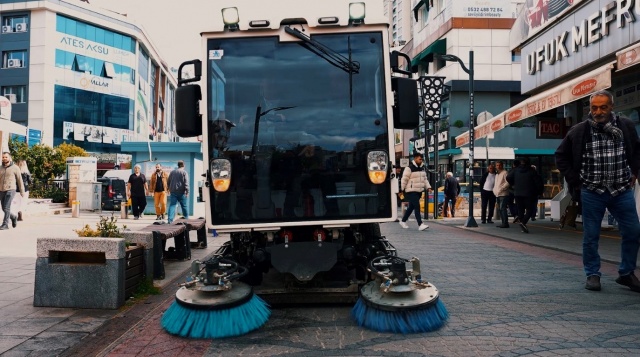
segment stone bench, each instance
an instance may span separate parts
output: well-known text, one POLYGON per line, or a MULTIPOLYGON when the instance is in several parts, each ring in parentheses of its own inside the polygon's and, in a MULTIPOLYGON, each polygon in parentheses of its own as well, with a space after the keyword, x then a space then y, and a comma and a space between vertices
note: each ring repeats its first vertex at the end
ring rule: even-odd
POLYGON ((203 249, 207 247, 207 241, 206 234, 207 236, 206 227, 206 222, 204 218, 190 219, 186 219, 182 218, 174 221, 174 224, 181 224, 185 225, 188 231, 197 231, 197 242, 190 242, 191 248, 199 249, 203 249))
POLYGON ((141 228, 140 233, 151 233, 153 238, 153 249, 152 253, 153 257, 153 278, 160 280, 165 278, 164 259, 175 259, 184 260, 191 259, 191 254, 187 227, 183 224, 165 224, 157 222, 148 226, 141 228), (175 250, 170 253, 165 251, 166 245, 166 240, 173 238, 175 243, 175 250))

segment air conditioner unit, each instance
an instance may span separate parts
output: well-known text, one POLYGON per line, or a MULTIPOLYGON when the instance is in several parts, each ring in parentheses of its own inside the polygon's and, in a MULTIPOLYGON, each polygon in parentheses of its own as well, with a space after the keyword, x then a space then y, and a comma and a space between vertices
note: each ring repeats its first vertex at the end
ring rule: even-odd
POLYGON ((13 30, 12 26, 2 26, 2 33, 9 33, 13 32, 13 30))
POLYGON ((16 103, 17 101, 17 99, 16 94, 5 94, 5 96, 10 102, 11 103, 16 103))
POLYGON ((25 23, 18 23, 15 25, 16 31, 17 32, 26 32, 27 30, 27 24, 25 23))
POLYGON ((7 65, 8 68, 18 68, 22 67, 22 60, 18 59, 9 59, 7 65))

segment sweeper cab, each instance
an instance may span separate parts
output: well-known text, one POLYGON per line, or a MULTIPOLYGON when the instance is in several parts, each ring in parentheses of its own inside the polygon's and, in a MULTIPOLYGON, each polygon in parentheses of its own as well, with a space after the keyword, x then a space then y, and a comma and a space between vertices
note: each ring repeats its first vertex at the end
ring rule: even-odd
MULTIPOLYGON (((380 1, 370 0, 356 2, 329 0, 319 2, 279 1, 277 6, 267 6, 262 1, 215 1, 217 9, 211 11, 211 27, 202 33, 202 58, 183 63, 178 70, 178 88, 175 94, 176 130, 180 137, 201 136, 206 175, 202 194, 205 202, 208 227, 231 236, 218 252, 217 257, 235 262, 245 270, 234 286, 250 285, 254 292, 271 303, 353 302, 358 299, 361 288, 369 282, 380 286, 381 276, 394 274, 384 263, 396 256, 395 248, 381 235, 379 223, 396 221, 398 180, 393 169, 395 159, 394 129, 415 129, 419 123, 418 85, 411 72, 399 68, 400 57, 410 64, 410 57, 398 52, 390 53, 388 23, 380 1), (385 266, 378 275, 373 274, 371 262, 385 266)), ((388 279, 385 284, 415 284, 416 278, 401 282, 388 279)), ((436 303, 438 296, 435 287, 427 301, 436 303)), ((380 296, 367 299, 368 306, 375 306, 380 296)), ((200 301, 215 303, 199 291, 200 301)), ((417 305, 427 306, 422 296, 417 305)))

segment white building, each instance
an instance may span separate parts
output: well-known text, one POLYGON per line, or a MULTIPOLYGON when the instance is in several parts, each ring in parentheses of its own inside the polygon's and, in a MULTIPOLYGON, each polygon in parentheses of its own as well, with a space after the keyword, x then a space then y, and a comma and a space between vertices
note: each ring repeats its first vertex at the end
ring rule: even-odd
MULTIPOLYGON (((412 14, 414 22, 412 40, 402 49, 412 59, 411 66, 421 76, 441 76, 452 91, 443 100, 438 128, 430 127, 431 131, 439 131, 439 141, 437 150, 432 140, 426 145, 432 157, 436 149, 439 153, 438 172, 451 171, 463 181, 467 181, 466 175, 469 152, 467 148, 458 148, 454 140, 456 136, 468 131, 471 119, 469 101, 469 76, 458 62, 450 62, 439 59, 433 54, 448 54, 456 56, 469 68, 469 52, 474 52, 474 102, 473 121, 483 111, 496 114, 524 99, 520 93, 520 53, 511 50, 509 36, 511 28, 515 20, 519 1, 505 0, 469 0, 465 1, 443 0, 412 0, 412 14)), ((509 162, 517 155, 513 146, 502 143, 497 138, 489 143, 484 140, 475 142, 475 160, 482 168, 487 161, 502 160, 509 162)), ((409 144, 416 134, 404 131, 403 136, 402 154, 407 157, 412 150, 424 151, 424 137, 409 144)), ((426 132, 423 126, 419 133, 426 132)))
POLYGON ((176 80, 145 30, 122 15, 95 7, 85 2, 46 0, 42 1, 0 1, 0 94, 8 97, 13 103, 13 114, 11 120, 30 128, 27 140, 38 141, 53 146, 66 142, 75 144, 90 152, 101 153, 119 153, 121 141, 175 141, 173 103, 176 80))

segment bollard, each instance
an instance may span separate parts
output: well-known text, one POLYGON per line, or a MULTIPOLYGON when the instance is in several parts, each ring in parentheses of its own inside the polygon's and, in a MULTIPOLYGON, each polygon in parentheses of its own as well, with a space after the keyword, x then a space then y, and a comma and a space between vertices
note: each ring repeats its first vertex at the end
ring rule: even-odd
POLYGON ((128 206, 127 202, 122 202, 121 205, 121 219, 128 219, 128 206))
POLYGON ((72 216, 73 218, 77 218, 79 217, 80 207, 80 201, 72 201, 72 216))
POLYGON ((545 204, 544 202, 540 202, 539 204, 538 202, 538 219, 545 219, 545 204))

